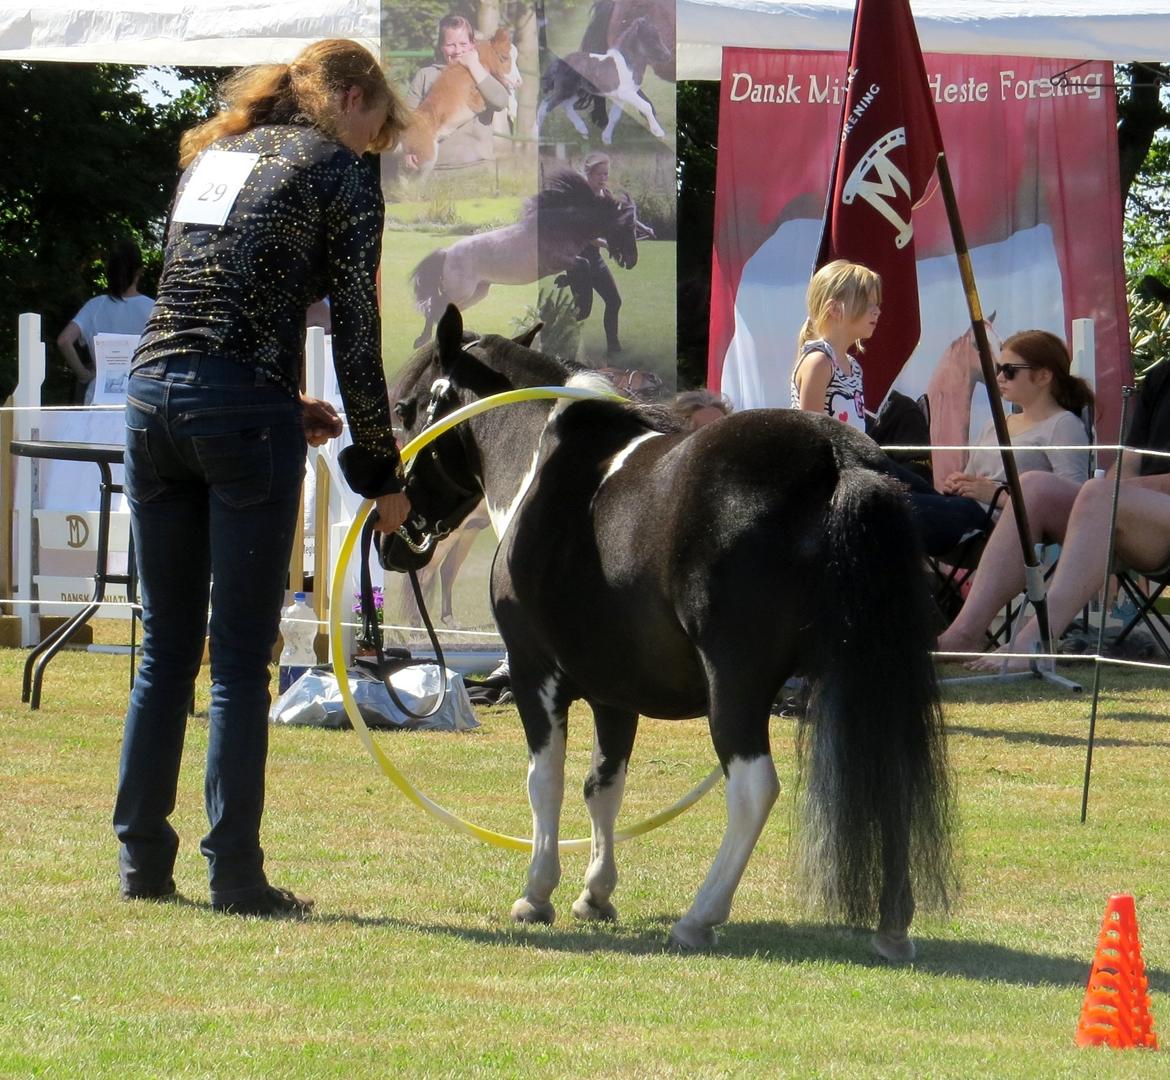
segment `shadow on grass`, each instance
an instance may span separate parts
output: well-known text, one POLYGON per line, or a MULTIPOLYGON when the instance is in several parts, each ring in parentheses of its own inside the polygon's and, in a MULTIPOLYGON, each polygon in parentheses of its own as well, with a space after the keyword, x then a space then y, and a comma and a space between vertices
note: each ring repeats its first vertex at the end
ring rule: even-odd
MULTIPOLYGON (((675 954, 680 962, 710 958, 747 958, 790 965, 831 962, 875 969, 890 966, 872 951, 869 930, 834 925, 769 921, 732 923, 721 929, 714 950, 690 953, 677 950, 667 942, 673 916, 640 920, 638 928, 623 925, 554 927, 505 925, 497 929, 469 927, 438 923, 414 923, 394 917, 372 917, 339 913, 314 916, 312 922, 382 927, 454 938, 470 943, 503 948, 533 948, 579 954, 606 952, 634 955, 675 954)), ((911 968, 927 974, 1029 986, 1085 986, 1090 970, 1092 957, 1050 956, 991 943, 915 936, 919 954, 911 968)), ((1170 971, 1146 968, 1151 991, 1170 991, 1170 971)))
MULTIPOLYGON (((995 739, 1010 743, 1022 743, 1056 747, 1086 747, 1088 736, 1070 736, 1038 731, 977 727, 965 725, 947 725, 947 735, 968 735, 976 738, 995 739)), ((1094 739, 1095 747, 1121 747, 1170 748, 1170 742, 1126 739, 1098 735, 1094 739)), ((1127 716, 1122 718, 1149 722, 1150 716, 1127 716)), ((1099 726, 1107 720, 1112 721, 1120 718, 1111 715, 1106 718, 1098 717, 1099 726)))

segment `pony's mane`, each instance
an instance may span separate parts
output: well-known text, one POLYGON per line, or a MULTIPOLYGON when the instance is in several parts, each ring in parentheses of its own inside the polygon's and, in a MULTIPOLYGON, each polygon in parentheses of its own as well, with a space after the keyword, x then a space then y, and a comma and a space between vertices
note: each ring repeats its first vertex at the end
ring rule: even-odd
MULTIPOLYGON (((613 384, 600 372, 576 361, 522 346, 508 337, 491 333, 482 335, 465 330, 462 336, 462 346, 479 344, 487 355, 486 367, 509 382, 532 385, 562 385, 592 388, 613 393, 613 384), (498 355, 508 358, 506 365, 492 363, 491 359, 498 355)), ((608 401, 627 416, 635 416, 650 430, 665 433, 675 433, 687 427, 674 412, 665 407, 622 398, 608 401)), ((418 384, 426 369, 434 360, 434 344, 422 348, 408 361, 391 390, 391 401, 401 398, 406 390, 418 384)), ((599 404, 599 401, 577 401, 566 399, 557 403, 557 411, 579 404, 599 404)))
POLYGON ((568 211, 577 213, 611 201, 616 205, 616 201, 594 194, 585 177, 578 173, 565 169, 553 173, 539 192, 524 202, 524 217, 568 211))

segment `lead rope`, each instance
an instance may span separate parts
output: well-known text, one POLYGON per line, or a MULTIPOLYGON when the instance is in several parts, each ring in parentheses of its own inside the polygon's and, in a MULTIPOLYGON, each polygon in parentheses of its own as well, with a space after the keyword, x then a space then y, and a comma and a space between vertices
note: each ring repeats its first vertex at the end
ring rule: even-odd
MULTIPOLYGON (((414 570, 407 571, 413 593, 435 655, 435 661, 413 659, 408 649, 395 647, 386 655, 383 650, 381 630, 377 623, 369 565, 372 537, 378 518, 376 506, 368 516, 363 526, 360 539, 360 600, 363 637, 374 644, 375 654, 374 673, 386 687, 395 706, 412 719, 423 720, 434 716, 444 705, 449 688, 444 655, 425 604, 423 594, 414 570), (423 666, 434 662, 438 669, 441 688, 432 707, 423 712, 415 712, 404 703, 395 689, 391 679, 393 673, 409 666, 423 666)), ((371 667, 368 661, 363 667, 371 667)))

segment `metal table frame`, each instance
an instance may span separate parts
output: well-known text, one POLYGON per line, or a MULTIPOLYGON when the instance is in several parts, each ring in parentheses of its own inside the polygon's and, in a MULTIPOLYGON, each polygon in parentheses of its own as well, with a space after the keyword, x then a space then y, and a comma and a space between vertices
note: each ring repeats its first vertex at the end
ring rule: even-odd
MULTIPOLYGON (((87 462, 97 465, 100 475, 97 548, 93 597, 83 609, 72 616, 34 646, 25 663, 22 686, 22 702, 30 703, 32 710, 39 709, 45 669, 50 661, 81 627, 89 621, 102 605, 108 584, 121 584, 127 586, 127 598, 131 604, 137 604, 137 582, 132 533, 128 546, 126 574, 111 574, 108 568, 110 520, 112 496, 123 492, 123 485, 113 483, 111 465, 123 464, 124 446, 115 444, 15 440, 10 444, 12 455, 29 458, 87 462)), ((130 683, 133 684, 136 647, 137 613, 131 612, 130 683)))

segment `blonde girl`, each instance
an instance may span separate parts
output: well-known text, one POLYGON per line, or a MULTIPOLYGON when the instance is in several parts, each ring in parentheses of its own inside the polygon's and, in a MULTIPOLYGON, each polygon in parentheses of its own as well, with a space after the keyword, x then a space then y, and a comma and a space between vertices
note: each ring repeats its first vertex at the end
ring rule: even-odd
POLYGON ((881 283, 879 275, 862 265, 842 260, 835 260, 820 268, 811 279, 807 294, 808 316, 800 332, 790 388, 791 407, 814 412, 823 412, 860 430, 865 431, 865 409, 861 365, 849 352, 851 346, 860 352, 864 342, 874 333, 880 313, 881 283))

